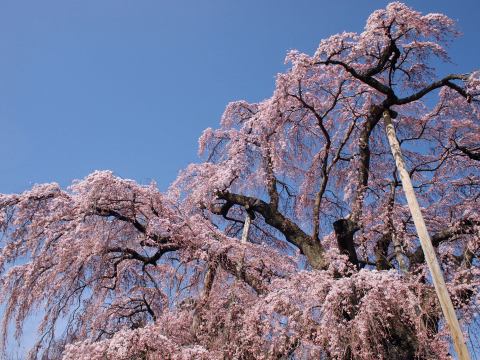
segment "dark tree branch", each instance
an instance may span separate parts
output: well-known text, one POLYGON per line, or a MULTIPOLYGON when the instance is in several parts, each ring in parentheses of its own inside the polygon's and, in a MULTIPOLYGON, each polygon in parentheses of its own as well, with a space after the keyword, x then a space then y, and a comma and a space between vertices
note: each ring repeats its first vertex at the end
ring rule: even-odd
POLYGON ((114 247, 107 249, 107 252, 112 253, 120 253, 124 254, 124 259, 132 259, 137 260, 142 262, 146 265, 150 264, 156 266, 157 262, 165 253, 179 250, 178 246, 174 244, 167 245, 161 245, 159 249, 155 253, 154 255, 150 256, 145 256, 140 254, 136 251, 130 248, 114 247))
MULTIPOLYGON (((480 226, 480 221, 473 220, 469 219, 464 219, 453 225, 444 229, 433 235, 431 239, 433 246, 438 247, 442 242, 454 239, 459 236, 471 233, 475 226, 480 226)), ((424 262, 424 254, 422 248, 418 247, 415 251, 409 255, 411 265, 419 264, 424 262)))
POLYGON ((476 152, 471 150, 464 146, 460 145, 455 141, 454 140, 455 148, 457 149, 467 156, 469 158, 473 160, 480 161, 480 152, 476 152))
POLYGON ((394 98, 395 96, 391 88, 383 84, 372 76, 368 76, 368 71, 364 74, 359 73, 352 67, 345 63, 341 61, 329 59, 329 60, 318 62, 315 64, 322 65, 330 65, 328 64, 338 65, 342 66, 344 69, 354 77, 368 85, 369 85, 376 90, 390 97, 394 98))
POLYGON ((280 231, 285 237, 287 241, 298 248, 307 258, 311 266, 315 268, 326 268, 326 263, 323 246, 319 242, 314 240, 302 230, 299 226, 279 212, 275 207, 259 199, 225 191, 217 193, 217 197, 245 208, 258 213, 264 217, 266 223, 280 231))
POLYGON ((465 80, 468 78, 466 75, 456 74, 450 74, 442 79, 434 82, 420 90, 416 93, 404 98, 394 100, 394 105, 401 105, 409 103, 420 99, 427 94, 436 89, 446 86, 451 88, 458 92, 459 94, 468 99, 468 95, 465 90, 450 80, 465 80))

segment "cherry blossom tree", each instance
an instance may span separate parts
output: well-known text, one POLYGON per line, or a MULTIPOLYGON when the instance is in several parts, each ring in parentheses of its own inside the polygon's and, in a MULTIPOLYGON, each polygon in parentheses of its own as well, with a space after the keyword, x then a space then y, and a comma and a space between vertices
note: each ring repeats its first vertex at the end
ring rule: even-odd
POLYGON ((38 185, 21 194, 0 195, 0 229, 2 236, 0 259, 0 298, 5 307, 2 328, 4 350, 12 324, 19 338, 26 320, 38 310, 43 314, 38 341, 29 354, 30 358, 99 359, 452 359, 448 335, 402 190, 381 120, 385 109, 392 115, 411 176, 458 315, 465 329, 479 316, 480 194, 480 73, 438 75, 433 64, 449 61, 446 45, 458 35, 453 21, 443 14, 421 14, 397 1, 371 14, 362 33, 340 33, 322 41, 313 56, 293 51, 288 54, 289 71, 278 75, 273 96, 259 103, 233 102, 227 106, 218 129, 206 129, 198 142, 204 162, 188 166, 164 194, 153 184, 145 186, 104 171, 94 173, 63 190, 56 184, 38 185), (240 240, 246 218, 252 221, 246 244, 240 240))

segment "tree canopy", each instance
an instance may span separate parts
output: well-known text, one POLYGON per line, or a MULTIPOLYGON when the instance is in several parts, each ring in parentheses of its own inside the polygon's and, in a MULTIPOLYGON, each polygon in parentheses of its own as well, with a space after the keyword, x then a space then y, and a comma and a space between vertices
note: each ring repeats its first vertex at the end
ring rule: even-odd
POLYGON ((38 309, 43 313, 38 342, 29 354, 31 358, 62 359, 383 359, 451 359, 449 339, 381 121, 385 109, 394 116, 399 140, 457 312, 465 328, 478 317, 479 295, 480 211, 480 72, 438 75, 434 64, 450 61, 446 46, 458 35, 454 21, 442 14, 424 15, 397 1, 371 14, 362 33, 345 32, 322 40, 312 56, 292 50, 287 56, 289 70, 277 76, 273 96, 259 103, 233 102, 227 106, 218 129, 206 129, 198 142, 203 162, 188 166, 164 194, 154 184, 146 185, 117 177, 109 171, 98 171, 62 190, 57 184, 37 185, 21 194, 0 195, 0 299, 5 306, 2 328, 4 348, 11 322, 15 324, 15 336, 20 336, 26 319, 38 309), (252 221, 247 242, 239 241, 247 217, 252 221))

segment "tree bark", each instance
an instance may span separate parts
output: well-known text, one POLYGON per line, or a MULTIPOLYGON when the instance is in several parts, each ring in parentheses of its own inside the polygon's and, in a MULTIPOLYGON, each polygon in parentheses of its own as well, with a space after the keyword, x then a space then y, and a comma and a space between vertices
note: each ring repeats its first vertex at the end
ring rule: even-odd
POLYGON ((334 222, 333 225, 337 240, 337 244, 339 249, 341 253, 347 255, 350 262, 359 268, 359 263, 357 255, 355 248, 354 239, 354 234, 358 229, 356 225, 351 220, 345 219, 341 219, 334 222))

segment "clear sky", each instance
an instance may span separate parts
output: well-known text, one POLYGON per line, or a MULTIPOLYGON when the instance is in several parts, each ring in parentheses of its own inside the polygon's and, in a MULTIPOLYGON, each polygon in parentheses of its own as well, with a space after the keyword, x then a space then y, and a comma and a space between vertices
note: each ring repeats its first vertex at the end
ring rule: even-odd
MULTIPOLYGON (((312 54, 321 39, 341 31, 361 31, 368 16, 373 10, 385 6, 389 1, 250 0, 49 0, 0 0, 0 193, 23 191, 35 183, 56 181, 65 186, 97 169, 110 169, 119 175, 145 183, 155 179, 163 190, 188 163, 196 161, 197 139, 204 128, 217 125, 224 108, 229 101, 241 99, 257 101, 270 96, 273 89, 275 74, 285 68, 283 61, 287 50, 295 48, 312 54)), ((442 12, 457 20, 464 35, 451 46, 454 63, 445 71, 462 72, 480 67, 479 15, 480 1, 437 1, 406 1, 410 5, 423 12, 442 12)), ((27 343, 31 342, 31 330, 27 330, 27 343)))
MULTIPOLYGON (((361 31, 368 15, 373 10, 385 6, 389 1, 249 0, 54 0, 31 1, 15 0, 0 0, 0 152, 2 161, 0 175, 0 193, 23 191, 35 183, 56 181, 65 186, 97 169, 110 169, 119 175, 145 183, 155 179, 163 190, 188 163, 196 161, 197 139, 203 129, 217 124, 225 106, 230 101, 241 99, 257 101, 270 96, 274 85, 274 75, 285 68, 283 61, 287 50, 295 48, 312 54, 321 39, 341 31, 361 31)), ((406 1, 410 5, 423 12, 442 12, 457 20, 464 35, 453 44, 451 50, 455 64, 450 67, 450 71, 466 71, 480 67, 480 48, 478 19, 480 1, 406 1)))

